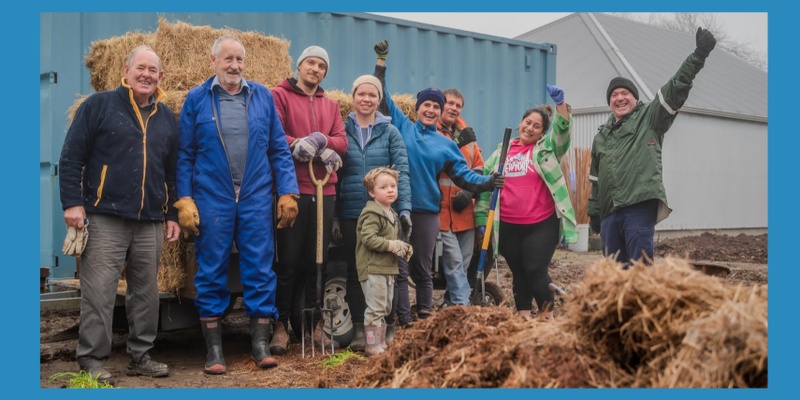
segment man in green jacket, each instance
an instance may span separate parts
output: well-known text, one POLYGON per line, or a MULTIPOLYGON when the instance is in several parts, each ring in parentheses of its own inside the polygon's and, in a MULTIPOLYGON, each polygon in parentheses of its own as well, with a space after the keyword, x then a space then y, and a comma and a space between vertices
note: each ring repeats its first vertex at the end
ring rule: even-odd
POLYGON ((699 27, 696 34, 696 48, 683 63, 675 75, 658 91, 657 100, 649 103, 639 102, 638 90, 631 80, 621 77, 612 79, 607 90, 607 100, 612 112, 607 123, 600 127, 592 146, 592 160, 589 178, 593 185, 588 207, 592 230, 600 233, 604 255, 615 255, 616 260, 627 265, 644 256, 647 263, 653 260, 655 225, 667 217, 671 211, 667 204, 662 174, 662 148, 664 136, 674 121, 678 111, 687 99, 695 76, 702 68, 707 57, 716 44, 716 38, 707 30, 699 27))

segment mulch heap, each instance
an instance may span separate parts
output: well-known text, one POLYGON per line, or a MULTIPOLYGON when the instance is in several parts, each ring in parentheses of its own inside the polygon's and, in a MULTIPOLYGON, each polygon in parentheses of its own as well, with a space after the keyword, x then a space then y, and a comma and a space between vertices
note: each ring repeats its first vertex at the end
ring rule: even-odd
POLYGON ((767 387, 767 287, 760 285, 749 287, 730 285, 721 279, 703 274, 681 259, 669 258, 650 267, 639 264, 626 271, 608 258, 588 268, 583 282, 566 296, 563 312, 553 322, 525 321, 505 307, 448 307, 408 329, 398 331, 392 344, 384 355, 371 359, 369 372, 354 383, 359 387, 479 388, 490 387, 523 388, 604 388, 683 387, 690 388, 767 387))
POLYGON ((677 254, 680 250, 686 254, 680 254, 694 260, 710 260, 749 263, 768 264, 768 234, 754 235, 747 235, 743 233, 736 236, 724 235, 717 235, 706 232, 701 235, 662 240, 658 241, 655 245, 654 252, 656 256, 665 256, 669 254, 677 254))
MULTIPOLYGON (((215 39, 224 34, 237 36, 247 51, 246 79, 264 84, 267 88, 272 88, 293 74, 294 64, 289 53, 290 41, 265 35, 259 32, 244 32, 229 28, 215 29, 208 26, 195 26, 181 21, 171 22, 160 16, 157 30, 151 33, 129 32, 124 35, 93 42, 85 60, 86 66, 90 73, 90 84, 96 92, 115 89, 120 85, 126 58, 130 51, 141 45, 150 45, 161 59, 165 74, 158 86, 167 93, 164 102, 178 118, 185 98, 191 88, 201 84, 215 73, 210 60, 210 49, 215 39)), ((180 242, 164 243, 159 265, 158 284, 160 292, 179 293, 187 284, 187 269, 185 263, 185 242, 182 238, 180 242)), ((347 92, 333 89, 325 93, 339 104, 343 120, 353 111, 352 96, 347 92)), ((416 117, 414 109, 415 102, 413 96, 406 94, 396 94, 391 96, 400 109, 414 121, 416 117)), ((81 103, 89 96, 85 95, 77 99, 67 112, 70 123, 81 103)))

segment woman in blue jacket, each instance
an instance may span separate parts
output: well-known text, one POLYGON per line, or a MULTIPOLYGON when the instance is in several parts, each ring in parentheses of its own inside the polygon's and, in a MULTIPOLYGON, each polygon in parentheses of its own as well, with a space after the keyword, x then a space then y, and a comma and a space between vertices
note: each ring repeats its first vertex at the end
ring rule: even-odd
MULTIPOLYGON (((405 145, 399 131, 391 123, 391 119, 378 112, 377 108, 384 95, 381 83, 377 78, 371 75, 364 75, 354 80, 352 92, 354 110, 344 122, 348 140, 348 147, 343 159, 343 165, 339 172, 334 231, 339 227, 342 236, 343 250, 347 264, 347 300, 355 330, 355 335, 350 347, 357 351, 364 351, 365 345, 363 325, 366 305, 363 292, 358 280, 355 257, 357 219, 370 197, 363 183, 364 176, 369 171, 378 167, 390 167, 399 171, 398 198, 394 206, 399 215, 410 217, 411 207, 411 193, 408 162, 405 145)), ((392 324, 394 319, 388 319, 387 323, 392 324)))
MULTIPOLYGON (((495 187, 502 187, 504 177, 496 172, 487 177, 470 169, 455 142, 439 133, 437 126, 445 101, 443 93, 435 88, 427 88, 417 93, 415 107, 417 118, 415 123, 395 105, 390 96, 385 97, 393 125, 397 127, 403 137, 409 161, 409 174, 415 177, 411 183, 412 199, 411 223, 412 227, 410 239, 414 252, 407 269, 400 262, 400 273, 397 278, 398 294, 397 319, 400 326, 406 326, 411 323, 410 300, 408 296, 407 278, 409 274, 415 283, 417 315, 421 319, 427 318, 432 312, 433 295, 432 272, 432 256, 439 229, 439 218, 441 195, 438 183, 439 174, 444 171, 457 186, 476 193, 492 190, 495 187)), ((384 75, 388 42, 382 41, 375 46, 377 57, 376 73, 384 75)), ((384 93, 388 92, 384 84, 384 93)))

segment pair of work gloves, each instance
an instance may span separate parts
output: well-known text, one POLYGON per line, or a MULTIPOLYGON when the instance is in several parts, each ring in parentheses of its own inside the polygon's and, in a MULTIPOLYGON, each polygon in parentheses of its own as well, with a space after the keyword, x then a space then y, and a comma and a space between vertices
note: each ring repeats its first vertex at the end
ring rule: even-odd
POLYGON ((65 255, 77 257, 81 255, 85 248, 88 238, 88 232, 87 228, 88 224, 88 220, 84 219, 84 224, 82 228, 79 228, 71 226, 67 226, 67 233, 63 244, 62 251, 65 255))
MULTIPOLYGON (((190 233, 195 236, 200 236, 199 226, 200 222, 199 213, 193 199, 188 197, 180 199, 173 205, 178 211, 178 221, 185 238, 188 238, 190 233)), ((297 200, 299 199, 299 195, 295 194, 286 194, 279 197, 277 207, 277 221, 278 219, 277 229, 282 229, 293 225, 298 212, 297 200)))
POLYGON ((296 139, 291 146, 292 154, 293 158, 299 162, 309 162, 316 156, 325 164, 326 170, 330 173, 341 168, 342 164, 341 157, 334 151, 327 147, 327 138, 322 132, 314 132, 305 137, 296 139))
POLYGON ((413 254, 413 248, 410 244, 405 242, 401 240, 388 240, 388 251, 405 260, 408 262, 413 254))

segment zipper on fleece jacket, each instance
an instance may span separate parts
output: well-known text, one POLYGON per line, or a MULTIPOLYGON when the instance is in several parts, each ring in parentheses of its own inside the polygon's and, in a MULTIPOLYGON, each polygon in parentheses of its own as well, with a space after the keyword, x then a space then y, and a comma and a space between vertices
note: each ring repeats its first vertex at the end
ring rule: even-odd
POLYGON ((158 102, 155 102, 153 106, 153 111, 148 116, 146 120, 142 117, 139 107, 134 98, 132 89, 129 89, 129 99, 139 122, 143 133, 142 143, 143 149, 143 167, 142 171, 141 194, 140 208, 136 218, 141 221, 141 214, 144 208, 145 196, 145 189, 147 162, 147 129, 149 121, 158 111, 158 102))
POLYGON ((100 183, 97 190, 97 198, 94 204, 95 208, 98 205, 102 197, 102 194, 108 166, 107 164, 103 166, 101 172, 100 179, 100 183))

